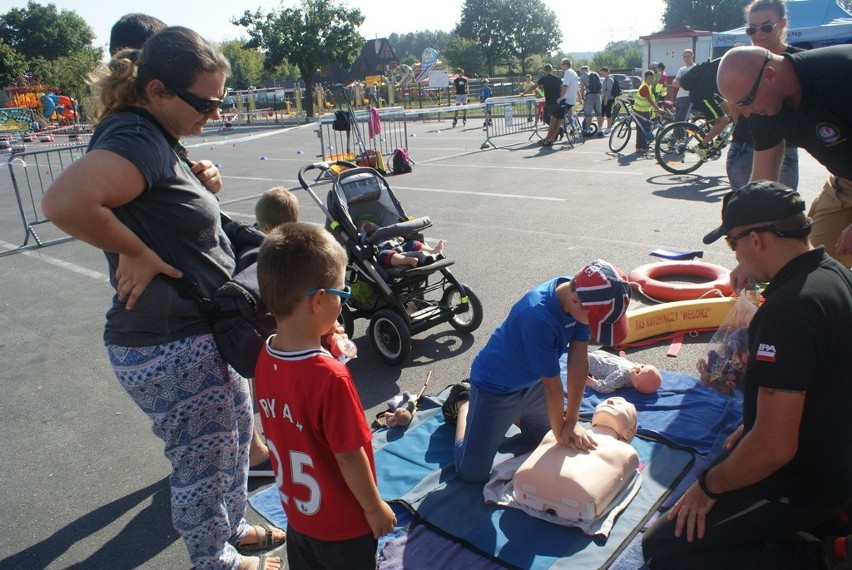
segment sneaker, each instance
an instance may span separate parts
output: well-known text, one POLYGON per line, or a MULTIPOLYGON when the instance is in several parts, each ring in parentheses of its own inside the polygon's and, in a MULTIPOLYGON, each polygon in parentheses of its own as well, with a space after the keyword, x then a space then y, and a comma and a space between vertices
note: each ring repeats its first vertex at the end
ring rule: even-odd
POLYGON ((466 119, 463 119, 463 126, 466 126, 466 119))
POLYGON ((469 399, 470 383, 466 380, 458 384, 453 385, 447 398, 442 407, 442 412, 447 423, 456 424, 458 417, 458 411, 457 406, 460 401, 465 401, 469 399))
POLYGON ((456 127, 457 123, 457 121, 455 120, 453 120, 452 125, 453 128, 456 127))
POLYGON ((705 147, 700 143, 694 147, 694 151, 701 159, 707 161, 709 154, 709 148, 705 147))

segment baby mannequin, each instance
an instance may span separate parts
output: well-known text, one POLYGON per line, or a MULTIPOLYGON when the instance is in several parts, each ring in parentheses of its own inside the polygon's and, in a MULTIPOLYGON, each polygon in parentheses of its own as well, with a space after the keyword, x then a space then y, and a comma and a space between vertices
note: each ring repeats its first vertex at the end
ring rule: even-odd
POLYGON ((658 390, 661 384, 661 375, 658 369, 651 365, 636 364, 626 359, 624 351, 620 352, 618 356, 602 350, 597 350, 589 352, 589 377, 586 384, 597 392, 606 394, 611 393, 618 389, 631 386, 641 393, 646 394, 653 394, 658 390))
POLYGON ((638 452, 629 444, 637 429, 636 407, 620 397, 611 397, 597 406, 592 421, 591 431, 598 444, 597 448, 587 453, 580 453, 558 444, 553 433, 549 432, 538 447, 518 469, 514 476, 514 499, 526 506, 539 511, 549 512, 567 520, 578 522, 591 521, 606 513, 609 505, 632 480, 639 464, 638 452))

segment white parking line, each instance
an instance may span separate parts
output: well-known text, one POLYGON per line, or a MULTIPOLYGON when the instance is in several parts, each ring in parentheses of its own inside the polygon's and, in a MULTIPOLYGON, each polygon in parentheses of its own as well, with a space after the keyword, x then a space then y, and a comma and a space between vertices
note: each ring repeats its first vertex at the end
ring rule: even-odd
MULTIPOLYGON (((51 256, 46 255, 37 250, 20 251, 20 255, 25 255, 39 260, 74 273, 80 274, 105 283, 109 284, 109 279, 108 275, 102 272, 92 270, 51 256)), ((16 245, 0 240, 0 247, 9 250, 19 249, 16 245)))

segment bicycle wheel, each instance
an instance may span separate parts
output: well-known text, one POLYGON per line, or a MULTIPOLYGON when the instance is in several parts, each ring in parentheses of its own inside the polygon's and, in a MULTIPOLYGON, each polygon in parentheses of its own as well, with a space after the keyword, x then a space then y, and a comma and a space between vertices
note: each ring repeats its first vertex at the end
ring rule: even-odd
POLYGON ((657 138, 655 146, 655 155, 660 166, 667 171, 676 174, 683 174, 690 173, 698 169, 706 160, 706 153, 697 148, 701 140, 702 134, 701 128, 690 122, 675 122, 664 127, 657 138))
POLYGON ((609 142, 609 147, 611 151, 617 153, 624 149, 630 141, 632 128, 632 119, 628 119, 618 123, 613 129, 610 135, 609 142))
POLYGON ((572 115, 571 123, 570 136, 572 140, 572 145, 575 145, 576 143, 585 144, 585 136, 583 135, 582 122, 577 115, 572 115))

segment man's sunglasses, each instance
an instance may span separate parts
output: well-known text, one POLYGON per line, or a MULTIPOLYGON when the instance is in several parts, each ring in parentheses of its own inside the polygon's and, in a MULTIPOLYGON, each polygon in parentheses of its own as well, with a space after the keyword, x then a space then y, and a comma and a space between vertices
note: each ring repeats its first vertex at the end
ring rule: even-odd
POLYGON ((176 94, 180 99, 189 105, 197 112, 204 115, 211 113, 222 105, 223 100, 218 98, 203 98, 196 95, 185 90, 170 86, 164 83, 165 87, 176 94))
POLYGON ((754 35, 759 31, 765 34, 770 33, 780 22, 780 20, 772 24, 766 23, 758 26, 756 25, 749 25, 745 30, 746 34, 750 36, 754 35))
POLYGON ((751 90, 749 92, 745 97, 735 103, 736 106, 746 106, 751 105, 754 101, 765 69, 767 65, 772 58, 772 54, 767 51, 765 58, 751 90))

